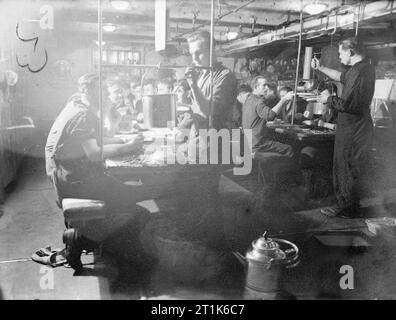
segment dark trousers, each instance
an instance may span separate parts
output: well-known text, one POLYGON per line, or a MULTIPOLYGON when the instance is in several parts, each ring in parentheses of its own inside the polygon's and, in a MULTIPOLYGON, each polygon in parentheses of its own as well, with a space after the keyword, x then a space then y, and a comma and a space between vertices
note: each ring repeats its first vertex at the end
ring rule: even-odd
POLYGON ((267 140, 262 144, 256 147, 253 151, 256 152, 269 152, 278 153, 284 156, 289 158, 293 158, 294 154, 293 148, 291 145, 272 140, 267 140))
POLYGON ((333 192, 332 179, 332 163, 334 146, 334 142, 324 142, 315 143, 308 146, 304 146, 300 152, 299 166, 301 171, 302 182, 305 189, 306 194, 305 196, 310 199, 317 199, 326 197, 333 192))
POLYGON ((303 147, 300 153, 300 157, 299 162, 301 169, 312 169, 316 168, 331 169, 332 168, 333 154, 334 145, 329 143, 323 143, 320 145, 312 145, 303 147))
POLYGON ((371 119, 365 119, 350 125, 338 126, 336 132, 333 163, 333 185, 338 205, 343 208, 358 206, 360 198, 365 187, 364 183, 370 158, 370 154, 372 143, 373 131, 373 127, 371 119))
POLYGON ((135 207, 137 202, 156 197, 158 190, 154 190, 152 186, 149 188, 143 185, 139 185, 138 181, 136 181, 135 185, 128 185, 124 183, 116 178, 105 173, 78 181, 69 183, 63 182, 59 182, 58 191, 60 198, 68 198, 91 199, 105 201, 107 209, 112 212, 130 211, 135 207))

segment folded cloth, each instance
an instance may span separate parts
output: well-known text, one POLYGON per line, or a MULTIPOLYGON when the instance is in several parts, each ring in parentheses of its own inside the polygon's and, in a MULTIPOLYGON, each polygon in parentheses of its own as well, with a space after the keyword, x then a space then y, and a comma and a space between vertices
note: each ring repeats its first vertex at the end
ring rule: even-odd
POLYGON ((48 265, 52 267, 57 267, 63 265, 67 263, 65 256, 65 249, 57 249, 51 250, 51 246, 47 246, 49 247, 39 249, 31 256, 32 260, 41 264, 48 265))

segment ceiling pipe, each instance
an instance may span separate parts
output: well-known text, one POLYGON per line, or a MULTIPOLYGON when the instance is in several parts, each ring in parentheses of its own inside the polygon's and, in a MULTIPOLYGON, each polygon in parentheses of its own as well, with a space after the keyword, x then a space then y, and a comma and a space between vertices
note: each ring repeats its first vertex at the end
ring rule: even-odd
POLYGON ((214 0, 211 0, 211 14, 210 35, 210 81, 211 85, 210 92, 210 101, 209 108, 210 106, 209 115, 209 128, 213 128, 213 112, 214 108, 213 101, 213 84, 214 86, 213 77, 213 68, 214 62, 213 58, 214 52, 214 0))
POLYGON ((293 126, 296 111, 297 97, 297 91, 299 74, 299 70, 301 53, 302 40, 303 20, 303 0, 301 0, 300 24, 299 40, 298 45, 297 63, 296 68, 296 72, 294 89, 294 93, 292 107, 292 114, 291 123, 293 126))
POLYGON ((97 28, 98 28, 98 47, 99 59, 98 63, 99 85, 99 116, 100 120, 99 133, 100 158, 103 162, 103 154, 104 134, 103 130, 104 118, 104 114, 102 96, 103 87, 102 78, 102 71, 103 41, 102 37, 103 25, 102 26, 103 19, 102 4, 102 0, 98 0, 97 4, 98 8, 97 16, 98 22, 97 28))
MULTIPOLYGON (((299 24, 295 23, 283 29, 281 28, 274 31, 266 32, 262 32, 256 36, 246 39, 241 39, 237 41, 232 41, 226 44, 218 45, 218 55, 226 55, 246 50, 256 49, 280 40, 291 39, 298 37, 299 33, 299 24)), ((323 21, 323 17, 311 20, 305 20, 303 26, 304 31, 302 36, 318 32, 327 32, 330 30, 334 30, 335 26, 339 30, 343 28, 354 28, 355 16, 354 9, 360 5, 351 6, 352 12, 340 15, 338 11, 335 11, 335 15, 328 17, 328 21, 323 21)), ((391 14, 391 2, 387 1, 377 1, 365 5, 360 23, 373 19, 386 16, 391 14)))
MULTIPOLYGON (((217 17, 217 18, 214 22, 214 24, 216 24, 224 17, 236 12, 252 3, 256 1, 257 0, 251 0, 242 5, 224 14, 217 17)), ((178 38, 182 37, 193 32, 194 31, 203 27, 207 26, 207 23, 203 23, 195 27, 193 31, 186 32, 176 36, 178 38)), ((211 13, 211 24, 212 22, 212 11, 211 13)))
MULTIPOLYGON (((331 36, 332 36, 336 33, 337 29, 337 12, 335 12, 335 20, 334 27, 333 31, 328 34, 331 36)), ((329 16, 328 17, 329 19, 329 16)))

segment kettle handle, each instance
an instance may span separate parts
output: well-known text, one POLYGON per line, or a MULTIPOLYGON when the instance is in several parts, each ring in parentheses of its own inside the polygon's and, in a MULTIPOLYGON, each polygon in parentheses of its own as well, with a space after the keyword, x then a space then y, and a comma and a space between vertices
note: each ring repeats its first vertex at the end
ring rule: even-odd
POLYGON ((247 259, 241 254, 239 252, 233 251, 232 254, 240 261, 238 262, 242 262, 241 263, 245 268, 247 265, 247 259))
POLYGON ((298 247, 293 243, 289 241, 281 239, 276 239, 274 238, 275 241, 283 243, 289 246, 290 248, 284 251, 286 255, 286 264, 291 268, 297 265, 298 265, 299 251, 298 247))

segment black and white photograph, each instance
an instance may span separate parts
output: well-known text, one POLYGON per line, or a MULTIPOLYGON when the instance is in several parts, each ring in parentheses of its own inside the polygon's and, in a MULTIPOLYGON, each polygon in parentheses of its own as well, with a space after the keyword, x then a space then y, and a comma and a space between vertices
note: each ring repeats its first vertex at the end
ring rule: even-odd
POLYGON ((0 0, 0 300, 159 300, 146 303, 145 316, 166 317, 248 316, 249 300, 396 300, 396 0, 333 0, 0 0), (179 303, 173 300, 199 301, 193 305, 179 303))

